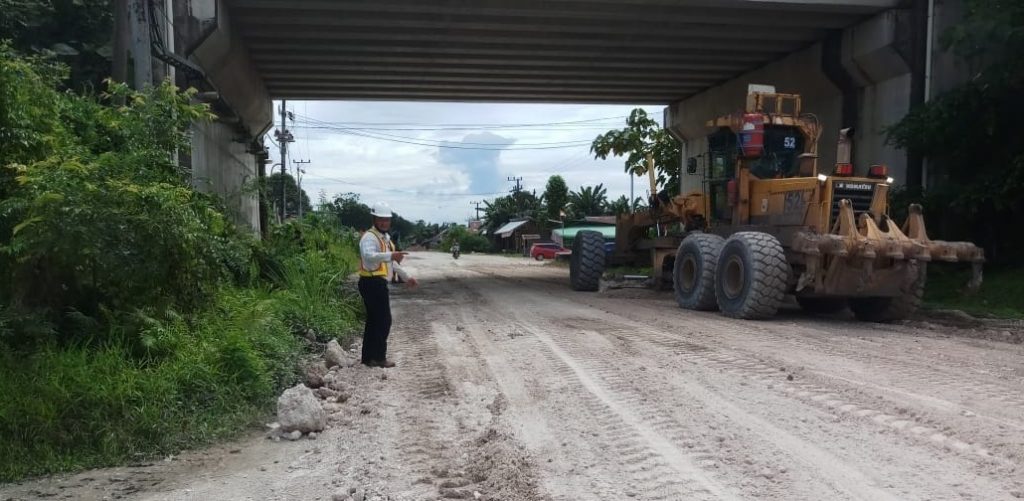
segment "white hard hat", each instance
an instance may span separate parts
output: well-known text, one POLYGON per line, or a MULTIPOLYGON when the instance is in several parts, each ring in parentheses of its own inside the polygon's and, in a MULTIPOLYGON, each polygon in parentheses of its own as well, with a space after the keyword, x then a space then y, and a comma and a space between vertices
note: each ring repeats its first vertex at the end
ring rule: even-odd
POLYGON ((371 207, 371 214, 376 217, 385 218, 391 218, 393 214, 392 208, 388 203, 384 202, 378 202, 371 207))

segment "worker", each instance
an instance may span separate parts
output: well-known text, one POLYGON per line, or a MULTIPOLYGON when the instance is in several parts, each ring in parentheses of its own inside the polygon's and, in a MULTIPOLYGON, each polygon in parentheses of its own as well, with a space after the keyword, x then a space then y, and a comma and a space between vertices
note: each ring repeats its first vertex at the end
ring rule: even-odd
POLYGON ((387 358, 387 343, 392 322, 390 306, 388 279, 393 271, 412 289, 418 285, 417 281, 401 268, 400 264, 408 253, 395 251, 389 232, 391 224, 392 210, 386 203, 378 203, 372 209, 373 225, 360 239, 360 260, 358 288, 364 303, 366 312, 362 351, 362 364, 373 367, 394 367, 395 363, 387 358))

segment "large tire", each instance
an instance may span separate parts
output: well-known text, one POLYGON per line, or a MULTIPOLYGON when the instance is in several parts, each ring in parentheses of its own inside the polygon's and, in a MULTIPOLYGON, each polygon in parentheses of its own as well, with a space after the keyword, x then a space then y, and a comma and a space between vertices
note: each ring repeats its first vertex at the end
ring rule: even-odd
POLYGON ((673 272, 673 286, 676 300, 680 307, 686 309, 707 311, 717 309, 715 290, 715 273, 720 253, 725 241, 721 236, 703 233, 692 233, 684 239, 677 250, 673 272))
POLYGON ((570 263, 570 284, 572 289, 578 291, 598 291, 600 279, 604 271, 605 263, 604 238, 600 232, 592 231, 580 231, 576 236, 573 242, 570 263))
POLYGON ((901 288, 901 295, 894 297, 883 297, 851 298, 849 301, 851 309, 858 320, 873 322, 894 322, 911 317, 920 307, 922 303, 927 277, 927 264, 922 262, 911 262, 907 265, 917 269, 908 271, 915 277, 901 288))
POLYGON ((735 318, 748 319, 762 319, 774 316, 784 300, 790 270, 781 244, 774 236, 760 232, 742 232, 732 235, 723 245, 717 265, 715 285, 716 297, 719 308, 724 315, 735 318))
POLYGON ((796 299, 803 310, 810 313, 827 314, 837 313, 847 307, 847 302, 845 298, 823 297, 805 297, 797 296, 796 299))

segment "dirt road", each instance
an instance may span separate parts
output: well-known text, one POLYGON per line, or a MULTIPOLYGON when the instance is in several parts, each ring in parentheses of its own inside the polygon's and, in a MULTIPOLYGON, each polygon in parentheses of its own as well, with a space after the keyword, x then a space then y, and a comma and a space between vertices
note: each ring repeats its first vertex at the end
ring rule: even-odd
POLYGON ((804 500, 999 500, 1024 498, 1024 346, 976 339, 922 323, 899 326, 867 324, 841 318, 816 318, 794 311, 767 322, 749 322, 677 309, 670 294, 631 290, 578 294, 567 289, 567 269, 513 258, 465 255, 457 261, 441 253, 413 254, 407 262, 424 284, 418 291, 395 291, 392 350, 398 369, 346 368, 352 399, 331 409, 333 426, 316 440, 273 442, 260 436, 154 464, 92 472, 0 488, 0 498, 143 499, 330 499, 337 491, 366 490, 366 499, 637 500, 797 499, 804 500))

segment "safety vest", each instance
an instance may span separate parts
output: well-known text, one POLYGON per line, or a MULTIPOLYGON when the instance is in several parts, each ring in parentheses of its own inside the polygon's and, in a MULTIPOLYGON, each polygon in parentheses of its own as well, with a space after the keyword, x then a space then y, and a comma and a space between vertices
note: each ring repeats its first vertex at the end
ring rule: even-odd
MULTIPOLYGON (((390 268, 386 261, 382 261, 376 269, 372 270, 365 269, 364 265, 364 261, 361 256, 359 263, 359 276, 364 277, 384 277, 386 278, 390 276, 390 268)), ((374 227, 367 231, 372 234, 377 240, 379 244, 379 248, 380 252, 394 252, 393 243, 385 239, 383 235, 374 227)))

